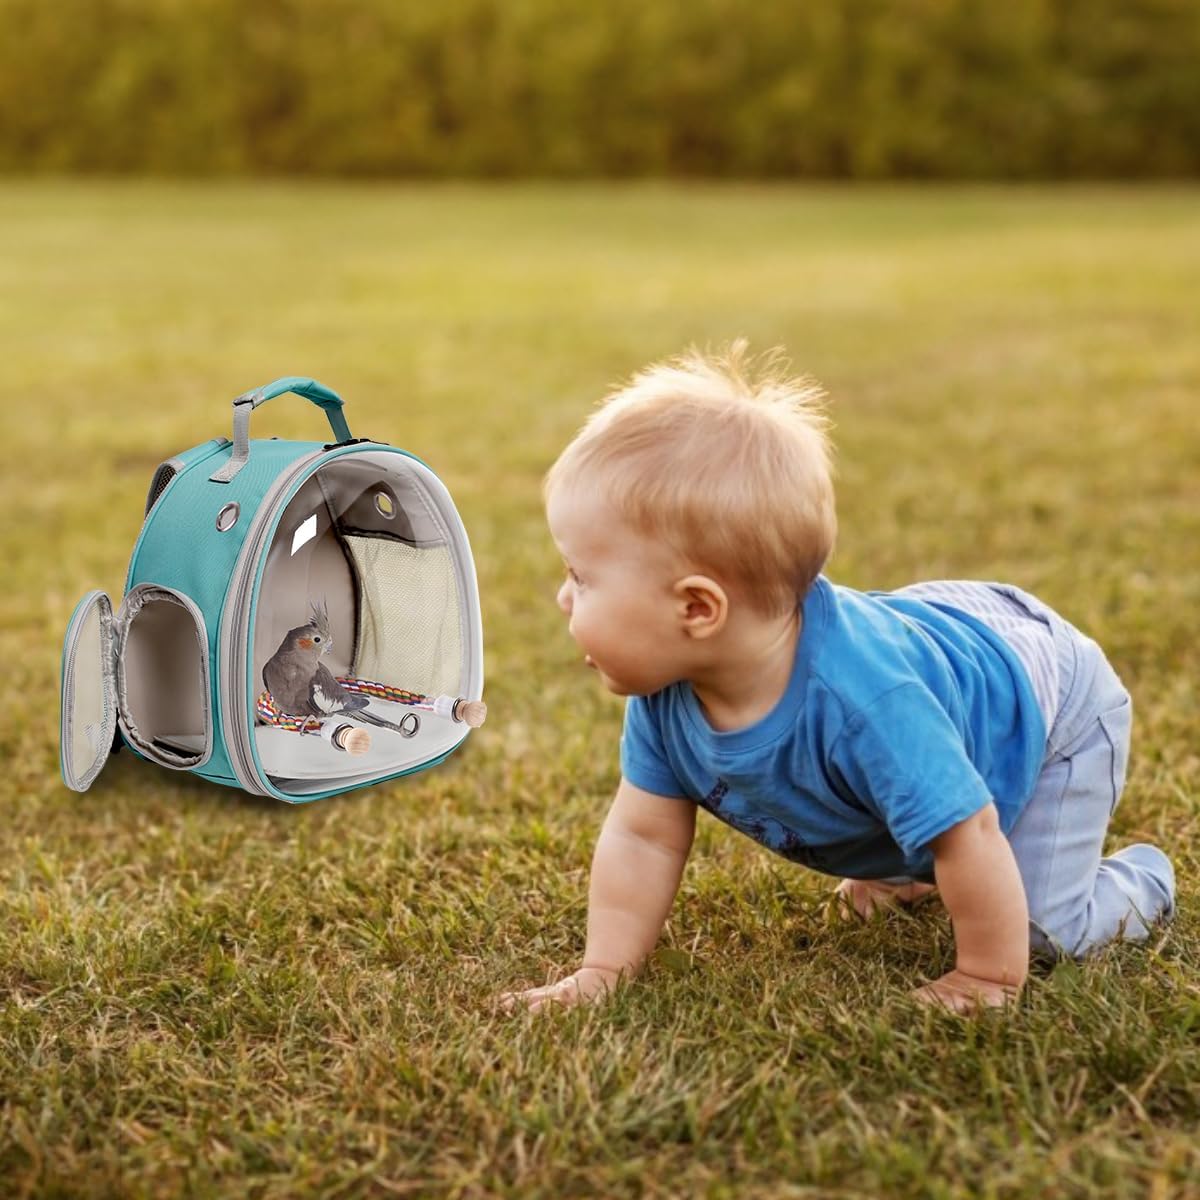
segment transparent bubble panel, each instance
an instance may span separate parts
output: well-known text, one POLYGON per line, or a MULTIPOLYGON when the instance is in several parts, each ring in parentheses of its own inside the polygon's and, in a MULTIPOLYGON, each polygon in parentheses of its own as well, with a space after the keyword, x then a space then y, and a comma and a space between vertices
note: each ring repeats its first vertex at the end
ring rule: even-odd
POLYGON ((256 698, 269 697, 258 713, 254 735, 260 763, 278 789, 300 796, 383 777, 440 756, 460 741, 467 730, 449 717, 404 702, 400 697, 465 696, 470 684, 471 638, 464 584, 475 576, 459 559, 466 541, 451 534, 458 517, 426 470, 402 455, 374 452, 335 458, 309 478, 287 505, 269 547, 255 615, 250 659, 256 698), (365 734, 345 737, 346 725, 365 734))

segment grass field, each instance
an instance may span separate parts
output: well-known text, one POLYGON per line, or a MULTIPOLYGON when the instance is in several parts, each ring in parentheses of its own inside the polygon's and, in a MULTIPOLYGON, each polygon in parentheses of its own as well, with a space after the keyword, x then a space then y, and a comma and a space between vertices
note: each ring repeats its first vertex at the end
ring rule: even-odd
MULTIPOLYGON (((0 187, 0 309, 5 329, 1 637, 4 712, 0 828, 0 1194, 8 1196, 1119 1196, 1200 1196, 1200 923, 1200 702, 1200 191, 907 190, 229 186, 6 183, 0 187), (1179 920, 1152 943, 1035 977, 1016 1011, 965 1021, 915 1008, 908 990, 947 967, 953 947, 939 907, 828 929, 821 910, 831 886, 704 818, 680 899, 652 969, 604 1009, 512 1018, 493 1011, 495 993, 569 968, 582 948, 589 850, 616 780, 621 707, 584 669, 552 601, 561 566, 540 519, 539 477, 607 385, 653 357, 744 333, 757 348, 779 343, 831 390, 839 451, 841 540, 830 574, 855 587, 890 587, 928 576, 1006 578, 1037 592, 1104 643, 1132 691, 1139 714, 1130 781, 1111 841, 1156 840, 1174 854, 1181 885, 1179 920), (95 585, 119 595, 152 469, 170 454, 228 429, 231 397, 288 372, 315 375, 343 392, 351 429, 414 449, 440 473, 458 502, 477 556, 484 616, 489 724, 446 766, 376 789, 293 809, 118 756, 84 797, 65 790, 56 765, 61 633, 78 596, 95 585)), ((307 404, 284 398, 256 415, 256 435, 312 436, 323 421, 307 404)))

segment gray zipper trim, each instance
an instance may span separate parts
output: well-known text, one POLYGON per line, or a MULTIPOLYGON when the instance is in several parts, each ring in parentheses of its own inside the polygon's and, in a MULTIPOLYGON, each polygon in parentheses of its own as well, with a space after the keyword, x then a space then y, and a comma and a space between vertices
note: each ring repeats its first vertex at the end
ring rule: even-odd
POLYGON ((322 449, 296 460, 290 469, 279 476, 261 499, 253 522, 248 530, 230 580, 220 627, 218 650, 220 689, 219 702, 222 726, 234 773, 241 787, 252 794, 273 795, 260 782, 250 743, 250 717, 246 695, 249 641, 249 613, 253 581, 265 546, 267 529, 272 526, 278 513, 280 497, 327 453, 322 449))
POLYGON ((87 594, 77 607, 78 620, 67 641, 64 653, 62 709, 60 716, 60 760, 66 785, 76 792, 85 792, 95 780, 110 756, 118 721, 115 681, 115 658, 112 604, 106 593, 97 589, 87 594), (73 715, 76 683, 75 659, 87 612, 98 602, 101 627, 101 653, 106 661, 102 667, 102 683, 104 699, 101 733, 101 751, 81 777, 75 773, 70 751, 73 744, 73 715))
POLYGON ((117 615, 117 637, 115 655, 115 673, 118 722, 124 736, 144 756, 162 766, 176 770, 190 770, 204 765, 211 757, 214 741, 214 725, 209 705, 210 685, 210 669, 206 623, 198 606, 190 597, 176 589, 145 581, 135 586, 124 598, 117 615), (205 732, 205 744, 200 754, 182 754, 154 744, 143 736, 128 713, 128 694, 124 668, 124 653, 132 620, 148 600, 165 599, 184 608, 193 621, 200 651, 202 675, 202 698, 205 732))

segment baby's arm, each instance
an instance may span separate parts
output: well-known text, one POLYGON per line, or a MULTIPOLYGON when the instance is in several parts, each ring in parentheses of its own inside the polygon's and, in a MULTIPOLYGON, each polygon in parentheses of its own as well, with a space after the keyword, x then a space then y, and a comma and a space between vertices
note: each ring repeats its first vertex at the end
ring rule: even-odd
POLYGON ((547 1003, 571 1004, 599 996, 613 986, 621 974, 635 974, 655 945, 675 897, 694 835, 696 807, 686 800, 655 795, 638 788, 622 779, 604 824, 592 859, 586 945, 583 964, 571 975, 552 985, 509 994, 501 999, 509 1007, 522 1003, 534 1010, 547 1003))
POLYGON ((940 1003, 962 1013, 981 1005, 997 1005, 1016 995, 1027 978, 1029 955, 1028 910, 1023 883, 1011 847, 1001 831, 995 805, 990 804, 933 839, 934 870, 940 894, 952 921, 957 950, 956 969, 917 991, 918 999, 940 1003))

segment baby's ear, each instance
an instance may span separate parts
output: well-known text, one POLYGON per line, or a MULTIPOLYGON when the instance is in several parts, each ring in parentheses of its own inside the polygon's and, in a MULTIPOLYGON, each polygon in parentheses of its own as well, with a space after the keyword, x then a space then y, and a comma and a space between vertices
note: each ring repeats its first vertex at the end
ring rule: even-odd
POLYGON ((698 639, 703 639, 713 636, 723 628, 728 618, 729 602, 727 594, 722 586, 709 576, 693 574, 677 581, 673 588, 680 628, 689 636, 698 639))

